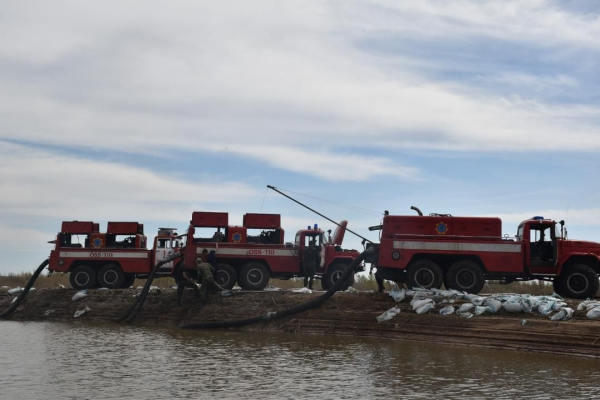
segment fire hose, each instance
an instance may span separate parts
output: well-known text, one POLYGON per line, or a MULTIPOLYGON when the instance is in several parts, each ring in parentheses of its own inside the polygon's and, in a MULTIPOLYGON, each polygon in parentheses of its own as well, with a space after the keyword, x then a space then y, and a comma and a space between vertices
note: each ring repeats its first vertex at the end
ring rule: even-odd
POLYGON ((44 269, 49 263, 49 259, 46 259, 41 263, 28 282, 26 286, 15 301, 11 305, 7 310, 0 314, 0 318, 6 318, 15 311, 20 304, 25 298, 29 292, 31 288, 41 273, 44 269))
POLYGON ((305 303, 286 309, 274 312, 270 312, 264 315, 254 317, 240 320, 228 321, 218 321, 191 323, 179 325, 180 329, 204 329, 227 328, 240 327, 260 322, 265 322, 286 317, 292 315, 317 307, 330 298, 334 293, 338 291, 354 272, 355 268, 369 255, 373 252, 372 246, 360 254, 352 263, 347 266, 342 275, 332 287, 324 293, 318 297, 305 303))
POLYGON ((127 311, 117 322, 123 322, 128 323, 134 320, 139 312, 142 308, 145 301, 152 285, 152 283, 157 273, 161 266, 167 263, 183 256, 183 249, 182 252, 173 253, 156 264, 150 273, 144 286, 141 292, 138 296, 134 304, 127 311))

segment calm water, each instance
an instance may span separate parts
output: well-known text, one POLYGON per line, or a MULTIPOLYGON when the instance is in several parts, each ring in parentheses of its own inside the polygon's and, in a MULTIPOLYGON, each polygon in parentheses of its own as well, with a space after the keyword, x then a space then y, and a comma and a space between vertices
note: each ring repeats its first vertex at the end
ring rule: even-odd
POLYGON ((93 399, 250 398, 254 399, 309 398, 327 399, 354 398, 503 398, 579 398, 600 398, 600 361, 577 358, 475 348, 449 347, 400 342, 331 337, 167 330, 106 325, 0 322, 0 399, 93 399))

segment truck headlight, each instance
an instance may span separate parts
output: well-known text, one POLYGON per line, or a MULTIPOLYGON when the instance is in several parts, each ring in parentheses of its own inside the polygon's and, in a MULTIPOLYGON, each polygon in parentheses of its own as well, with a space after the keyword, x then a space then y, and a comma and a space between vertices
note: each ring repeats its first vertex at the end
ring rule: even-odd
POLYGON ((395 260, 401 259, 400 258, 400 253, 398 251, 394 251, 392 254, 392 258, 395 260))

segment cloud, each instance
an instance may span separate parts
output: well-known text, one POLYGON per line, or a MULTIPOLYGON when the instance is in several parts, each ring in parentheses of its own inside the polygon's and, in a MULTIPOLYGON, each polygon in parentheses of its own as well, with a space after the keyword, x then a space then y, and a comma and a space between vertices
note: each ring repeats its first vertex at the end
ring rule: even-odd
POLYGON ((384 157, 363 156, 358 154, 347 154, 316 150, 308 151, 298 148, 293 148, 282 146, 270 146, 266 147, 250 145, 246 146, 234 145, 209 145, 204 148, 211 151, 220 152, 230 151, 245 157, 256 159, 280 169, 306 174, 332 181, 365 181, 375 176, 386 175, 392 176, 406 180, 415 180, 421 178, 418 169, 400 165, 396 162, 384 157))
MULTIPOLYGON (((542 96, 528 97, 518 91, 508 96, 461 81, 436 80, 419 69, 420 60, 443 67, 443 62, 432 54, 429 58, 412 53, 376 55, 356 45, 363 40, 372 38, 419 44, 414 35, 423 35, 432 51, 442 48, 439 37, 450 45, 483 38, 527 44, 556 57, 560 51, 552 40, 588 50, 592 61, 599 43, 598 22, 585 15, 567 12, 550 2, 451 2, 442 7, 431 1, 354 3, 318 2, 287 3, 266 1, 244 4, 180 2, 176 7, 165 7, 161 2, 143 2, 143 11, 117 3, 87 8, 72 2, 26 7, 16 3, 7 8, 2 24, 9 34, 0 38, 0 116, 3 122, 0 137, 69 147, 156 154, 165 149, 183 149, 196 152, 228 146, 242 156, 260 159, 274 167, 329 179, 344 177, 361 181, 377 175, 390 175, 405 179, 416 172, 378 153, 396 149, 434 149, 460 151, 520 151, 528 149, 587 152, 600 150, 599 123, 600 109, 596 104, 546 102, 542 96), (308 156, 316 162, 315 168, 302 168, 296 160, 308 156), (346 173, 350 164, 365 164, 346 173)), ((516 69, 497 78, 540 88, 551 83, 571 87, 578 80, 565 72, 536 80, 516 69)))
POLYGON ((193 181, 187 181, 172 175, 163 175, 141 168, 116 163, 95 161, 77 157, 59 155, 49 152, 0 142, 0 179, 2 186, 0 205, 3 214, 12 216, 21 215, 29 217, 37 216, 63 219, 165 221, 188 221, 192 210, 210 210, 223 204, 236 202, 240 198, 250 198, 259 194, 256 190, 238 182, 217 182, 216 177, 193 181))

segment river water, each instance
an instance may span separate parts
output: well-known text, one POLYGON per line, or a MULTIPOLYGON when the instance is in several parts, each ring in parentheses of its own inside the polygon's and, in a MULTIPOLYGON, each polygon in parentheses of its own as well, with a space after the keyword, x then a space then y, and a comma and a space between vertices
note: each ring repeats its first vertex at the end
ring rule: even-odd
POLYGON ((449 347, 429 344, 356 338, 214 331, 187 331, 102 324, 0 322, 0 399, 161 399, 184 398, 254 399, 425 398, 483 398, 508 399, 525 398, 548 399, 552 398, 587 399, 600 397, 600 360, 467 347, 449 347))

